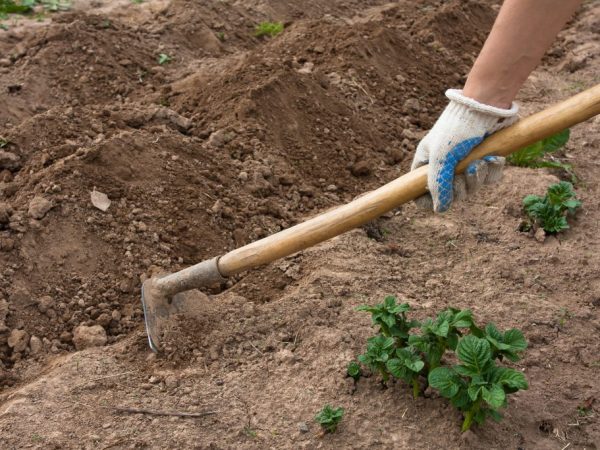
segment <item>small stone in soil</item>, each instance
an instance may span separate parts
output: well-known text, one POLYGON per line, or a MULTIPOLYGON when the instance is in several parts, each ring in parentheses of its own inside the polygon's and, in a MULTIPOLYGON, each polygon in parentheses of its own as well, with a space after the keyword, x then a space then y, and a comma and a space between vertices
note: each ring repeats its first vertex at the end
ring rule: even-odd
POLYGON ((85 349, 85 348, 101 346, 105 345, 107 341, 107 337, 106 332, 103 327, 99 325, 89 326, 82 325, 74 329, 73 336, 73 341, 77 350, 85 349))
POLYGON ((9 347, 13 349, 13 352, 21 352, 25 350, 29 341, 29 336, 27 332, 23 330, 13 329, 10 334, 7 342, 9 347))
POLYGON ((29 216, 35 219, 42 219, 46 214, 53 206, 51 202, 47 199, 41 196, 36 196, 30 201, 28 211, 29 216))

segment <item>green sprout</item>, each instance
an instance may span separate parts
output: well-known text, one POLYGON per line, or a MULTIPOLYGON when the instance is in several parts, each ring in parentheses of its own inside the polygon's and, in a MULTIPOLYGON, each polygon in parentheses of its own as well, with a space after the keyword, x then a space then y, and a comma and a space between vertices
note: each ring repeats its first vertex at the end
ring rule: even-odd
POLYGON ((159 65, 164 65, 172 61, 172 59, 169 55, 164 53, 160 53, 158 56, 157 60, 159 65))
POLYGON ((337 408, 333 408, 329 405, 325 405, 319 412, 315 417, 315 421, 320 424, 325 431, 331 433, 335 432, 344 415, 344 409, 341 407, 337 408))
POLYGON ((254 37, 259 37, 265 37, 263 36, 273 37, 279 34, 283 31, 284 27, 283 23, 279 22, 263 22, 259 24, 255 27, 254 37))

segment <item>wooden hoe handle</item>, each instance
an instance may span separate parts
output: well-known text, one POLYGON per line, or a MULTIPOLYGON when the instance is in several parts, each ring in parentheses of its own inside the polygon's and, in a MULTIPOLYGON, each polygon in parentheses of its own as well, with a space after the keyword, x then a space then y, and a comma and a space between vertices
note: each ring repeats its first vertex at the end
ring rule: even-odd
MULTIPOLYGON (((218 270, 224 276, 229 276, 273 261, 314 245, 364 224, 393 209, 426 193, 426 185, 428 166, 423 166, 347 204, 331 210, 290 228, 227 253, 218 260, 218 270)), ((464 171, 468 164, 487 155, 495 155, 506 156, 524 147, 586 120, 600 113, 600 84, 593 87, 549 108, 521 120, 515 124, 490 136, 472 151, 457 167, 457 173, 464 171)))

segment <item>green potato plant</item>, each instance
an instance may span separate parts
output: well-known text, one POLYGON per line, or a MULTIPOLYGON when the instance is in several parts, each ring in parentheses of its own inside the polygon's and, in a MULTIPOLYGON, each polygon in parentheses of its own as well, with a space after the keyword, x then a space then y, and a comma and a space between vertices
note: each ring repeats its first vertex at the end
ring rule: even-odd
MULTIPOLYGON (((396 304, 396 297, 385 297, 383 303, 373 306, 363 305, 356 309, 371 313, 373 326, 378 327, 379 334, 368 339, 366 352, 358 357, 358 361, 375 373, 379 373, 385 385, 391 376, 401 380, 411 386, 414 399, 421 394, 422 381, 438 391, 464 414, 462 430, 466 432, 474 423, 481 424, 489 417, 498 420, 502 417, 499 410, 507 405, 507 395, 528 388, 524 375, 514 369, 497 365, 505 360, 517 362, 528 345, 522 332, 516 329, 501 331, 491 322, 480 329, 476 324, 471 310, 465 309, 448 308, 440 312, 435 319, 427 318, 421 323, 408 319, 406 313, 411 310, 408 304, 396 304), (460 363, 450 367, 444 363, 445 352, 453 352, 460 363)), ((360 366, 354 361, 348 365, 348 376, 359 376, 360 366)), ((558 191, 555 198, 561 198, 558 191)))
POLYGON ((341 407, 333 408, 329 405, 325 405, 317 414, 315 417, 315 421, 320 424, 324 431, 331 433, 335 432, 344 415, 344 409, 341 407))
POLYGON ((529 195, 523 199, 523 206, 529 220, 528 225, 522 228, 526 231, 536 224, 542 227, 547 233, 554 234, 569 228, 567 216, 574 214, 577 209, 581 206, 581 202, 577 199, 571 183, 564 181, 549 186, 545 196, 529 195))
POLYGON ((353 378, 357 382, 362 375, 362 370, 359 363, 355 361, 351 361, 348 365, 347 370, 347 376, 353 378))
POLYGON ((488 340, 471 335, 467 335, 461 339, 457 347, 457 356, 461 364, 450 367, 437 367, 430 372, 428 378, 430 385, 438 390, 443 397, 450 399, 451 404, 464 413, 462 432, 469 430, 473 423, 482 424, 488 416, 499 421, 502 417, 498 410, 507 406, 507 395, 521 390, 528 389, 528 384, 523 374, 515 369, 497 366, 494 360, 491 346, 488 340))

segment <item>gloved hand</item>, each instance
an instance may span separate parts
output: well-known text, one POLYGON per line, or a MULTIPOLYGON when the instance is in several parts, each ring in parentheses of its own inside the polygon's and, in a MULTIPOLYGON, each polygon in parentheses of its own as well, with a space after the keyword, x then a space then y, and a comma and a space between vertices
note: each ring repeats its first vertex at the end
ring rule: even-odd
POLYGON ((471 163, 464 173, 455 177, 454 173, 457 164, 467 156, 485 137, 517 121, 518 106, 514 103, 509 110, 486 105, 464 96, 460 90, 451 89, 446 91, 446 96, 451 100, 430 131, 419 143, 412 163, 411 170, 429 163, 428 182, 429 193, 417 199, 417 205, 439 212, 447 211, 453 200, 461 200, 477 190, 483 184, 490 184, 500 180, 505 160, 501 157, 489 156, 471 163))

